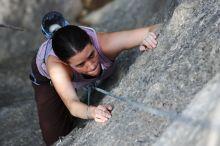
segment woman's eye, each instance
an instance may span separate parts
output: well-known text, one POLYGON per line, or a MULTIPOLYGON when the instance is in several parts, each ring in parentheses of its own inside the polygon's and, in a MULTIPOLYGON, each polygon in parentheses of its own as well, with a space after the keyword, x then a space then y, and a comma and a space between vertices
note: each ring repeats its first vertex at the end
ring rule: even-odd
POLYGON ((83 67, 84 65, 84 63, 81 63, 76 66, 78 67, 83 67))
POLYGON ((94 53, 91 53, 90 57, 89 55, 89 59, 93 58, 94 57, 94 53))

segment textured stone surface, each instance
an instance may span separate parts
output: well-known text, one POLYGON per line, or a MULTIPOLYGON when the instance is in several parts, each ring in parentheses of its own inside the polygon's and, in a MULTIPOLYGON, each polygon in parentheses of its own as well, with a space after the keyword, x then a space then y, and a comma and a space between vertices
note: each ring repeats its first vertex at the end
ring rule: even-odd
MULTIPOLYGON (((156 49, 140 54, 136 48, 121 54, 117 61, 118 65, 117 70, 113 76, 102 86, 117 95, 127 96, 131 99, 149 106, 155 107, 164 110, 171 110, 179 113, 183 111, 195 96, 206 84, 212 78, 220 71, 220 56, 219 9, 219 0, 196 0, 192 1, 176 0, 157 0, 153 1, 149 0, 129 0, 114 0, 111 4, 107 5, 103 12, 98 23, 93 25, 97 30, 104 31, 116 31, 139 27, 150 24, 160 22, 164 23, 161 28, 158 39, 159 43, 156 49)), ((1 44, 2 48, 10 48, 6 51, 14 57, 0 62, 0 99, 0 128, 1 132, 0 141, 0 145, 44 145, 41 138, 33 95, 32 89, 28 80, 29 66, 33 53, 34 47, 39 47, 41 36, 38 25, 40 20, 38 14, 42 15, 47 5, 44 6, 42 11, 38 11, 36 3, 42 6, 47 1, 28 1, 27 4, 34 3, 31 12, 38 23, 29 31, 38 32, 22 35, 20 33, 9 30, 1 29, 1 44), (29 42, 23 47, 13 47, 17 45, 20 46, 20 39, 29 42), (13 56, 16 49, 19 51, 17 57, 13 56), (39 39, 29 41, 35 36, 39 39)), ((135 145, 145 146, 154 144, 172 122, 165 118, 163 118, 143 112, 138 109, 134 109, 125 103, 109 97, 104 97, 101 103, 109 103, 114 105, 113 116, 111 120, 106 124, 98 124, 93 121, 83 121, 66 137, 60 145, 87 145, 91 146, 116 145, 135 145)), ((6 19, 9 13, 4 12, 4 23, 15 22, 15 26, 23 26, 23 21, 20 20, 23 13, 18 12, 19 16, 16 20, 6 19)), ((102 99, 102 95, 95 93, 93 99, 102 99)), ((7 53, 2 55, 3 49, 1 49, 1 55, 7 58, 7 53)), ((24 24, 27 25, 29 21, 25 19, 24 24)), ((66 14, 67 18, 72 18, 72 16, 66 14)), ((7 8, 9 3, 3 7, 7 8)), ((16 12, 17 8, 11 12, 16 12)), ((15 0, 13 2, 19 2, 15 0)))
MULTIPOLYGON (((220 70, 219 45, 220 39, 219 34, 219 2, 216 0, 198 0, 194 1, 181 1, 170 20, 165 22, 161 29, 159 38, 158 39, 159 43, 156 49, 137 55, 138 57, 130 68, 126 68, 128 64, 124 63, 131 59, 135 59, 135 55, 123 54, 119 60, 120 65, 119 72, 119 81, 112 87, 111 91, 117 95, 127 96, 138 102, 164 110, 168 110, 175 111, 179 113, 185 109, 197 92, 201 90, 208 81, 220 70)), ((113 117, 107 124, 103 125, 98 124, 92 121, 87 124, 84 128, 80 128, 74 131, 65 138, 62 145, 92 145, 96 146, 107 145, 153 145, 172 121, 142 112, 138 110, 133 110, 127 104, 114 99, 110 97, 106 97, 101 102, 114 104, 113 117)), ((104 20, 98 26, 107 27, 108 30, 121 29, 125 27, 137 26, 145 21, 139 22, 138 20, 147 20, 146 18, 142 19, 143 15, 138 3, 131 3, 128 4, 129 16, 122 13, 127 10, 121 8, 119 4, 117 9, 122 11, 116 11, 112 6, 113 12, 106 18, 113 21, 104 20), (133 19, 128 19, 131 15, 136 15, 136 21, 132 22, 133 19), (138 7, 136 14, 133 9, 134 6, 138 7), (121 16, 125 19, 116 19, 121 16)), ((144 1, 139 5, 144 7, 144 1)), ((156 21, 156 18, 151 20, 156 21)))
POLYGON ((41 135, 41 132, 39 127, 36 107, 32 88, 28 76, 30 71, 30 67, 29 65, 31 61, 32 55, 33 57, 33 53, 23 54, 26 57, 17 56, 19 57, 13 57, 13 59, 5 60, 0 63, 0 82, 1 80, 0 89, 0 129, 1 133, 0 138, 0 145, 3 146, 17 145, 20 146, 37 146, 44 145, 41 135))
POLYGON ((57 10, 61 12, 72 22, 75 18, 80 12, 82 8, 81 0, 61 0, 63 1, 55 0, 30 0, 26 1, 14 0, 0 0, 0 24, 6 24, 13 25, 24 28, 25 31, 16 31, 4 28, 0 28, 1 33, 0 34, 0 42, 1 46, 0 53, 0 61, 9 57, 13 55, 18 55, 27 51, 36 50, 43 38, 42 34, 38 32, 40 32, 40 25, 42 16, 47 12, 53 10, 57 10), (7 42, 6 40, 7 37, 7 42))
POLYGON ((95 10, 101 7, 107 3, 111 2, 113 0, 101 0, 103 1, 97 0, 82 0, 83 7, 89 11, 95 10))
POLYGON ((41 135, 39 127, 36 108, 32 88, 28 77, 30 70, 30 63, 34 53, 44 39, 40 29, 40 24, 41 18, 47 11, 54 10, 58 10, 64 13, 65 17, 72 22, 81 10, 81 0, 61 0, 63 1, 55 0, 30 0, 26 1, 14 0, 0 0, 0 24, 8 24, 21 27, 26 30, 22 32, 16 31, 4 28, 0 28, 0 77, 0 129, 1 133, 0 138, 0 145, 3 146, 11 145, 24 146, 35 146, 44 145, 41 135))
POLYGON ((220 74, 218 73, 214 78, 214 79, 210 81, 202 91, 198 93, 192 101, 183 112, 180 117, 176 119, 161 137, 153 146, 209 146, 220 146, 220 119, 219 115, 220 109, 220 74), (182 119, 189 119, 186 121, 182 119))

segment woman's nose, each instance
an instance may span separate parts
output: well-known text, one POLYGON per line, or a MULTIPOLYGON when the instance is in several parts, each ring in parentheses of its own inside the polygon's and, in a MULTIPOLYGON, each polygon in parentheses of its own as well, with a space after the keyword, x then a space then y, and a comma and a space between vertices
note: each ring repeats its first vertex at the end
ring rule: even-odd
POLYGON ((95 69, 95 67, 96 67, 94 62, 90 61, 88 61, 87 64, 89 70, 91 71, 95 69))

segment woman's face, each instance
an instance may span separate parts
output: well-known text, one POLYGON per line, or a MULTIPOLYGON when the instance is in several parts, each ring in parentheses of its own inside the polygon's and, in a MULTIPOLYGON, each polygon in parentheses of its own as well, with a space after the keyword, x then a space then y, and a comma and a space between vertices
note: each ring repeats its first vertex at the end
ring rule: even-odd
POLYGON ((75 70, 80 73, 92 76, 98 76, 100 72, 101 68, 99 61, 99 57, 97 52, 92 44, 88 44, 83 50, 72 57, 67 61, 69 61, 69 65, 75 70))

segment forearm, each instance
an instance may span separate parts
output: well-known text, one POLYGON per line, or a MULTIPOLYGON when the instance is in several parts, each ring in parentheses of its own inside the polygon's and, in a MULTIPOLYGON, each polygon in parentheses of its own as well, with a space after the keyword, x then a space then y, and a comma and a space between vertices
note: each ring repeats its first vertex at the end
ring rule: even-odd
POLYGON ((70 107, 69 110, 72 115, 79 118, 84 119, 94 119, 94 115, 93 114, 96 107, 94 106, 89 106, 79 101, 73 101, 69 107, 70 107))
POLYGON ((155 24, 157 25, 153 25, 141 28, 130 30, 117 32, 103 33, 98 33, 98 39, 103 53, 110 59, 114 60, 122 51, 136 47, 140 45, 141 45, 142 42, 145 36, 150 32, 154 32, 160 25, 161 24, 155 24))

